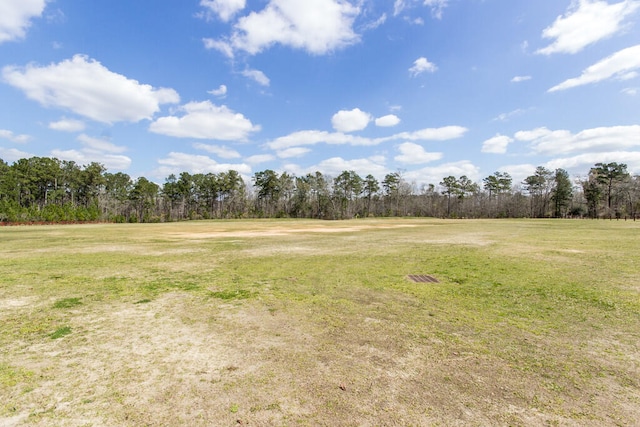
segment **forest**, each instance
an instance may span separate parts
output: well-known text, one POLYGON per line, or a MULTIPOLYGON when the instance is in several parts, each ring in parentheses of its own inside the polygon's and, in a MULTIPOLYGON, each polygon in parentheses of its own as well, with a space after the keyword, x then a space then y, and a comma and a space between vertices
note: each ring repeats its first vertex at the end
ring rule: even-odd
POLYGON ((63 223, 70 222, 160 222, 203 219, 250 218, 314 218, 331 220, 370 217, 408 216, 454 218, 584 218, 635 219, 640 208, 640 176, 632 176, 624 163, 596 163, 581 179, 571 180, 567 171, 562 169, 551 170, 540 166, 522 182, 515 182, 507 172, 496 172, 477 183, 465 176, 446 176, 440 182, 419 186, 404 179, 401 172, 388 173, 381 182, 370 174, 363 177, 352 171, 345 171, 334 177, 317 172, 301 176, 277 172, 269 169, 255 173, 248 182, 235 170, 218 173, 190 173, 170 174, 161 185, 144 177, 133 179, 125 172, 109 173, 102 164, 95 162, 85 165, 49 157, 22 158, 10 164, 0 159, 0 223, 7 224, 41 222, 63 223))

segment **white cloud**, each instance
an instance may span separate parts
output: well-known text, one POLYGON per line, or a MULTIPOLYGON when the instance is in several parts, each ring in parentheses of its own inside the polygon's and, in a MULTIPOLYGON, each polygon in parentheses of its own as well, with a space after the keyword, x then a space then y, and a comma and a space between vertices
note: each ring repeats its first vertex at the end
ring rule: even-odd
POLYGON ((0 158, 7 162, 14 162, 21 159, 34 157, 36 155, 13 148, 6 149, 0 146, 0 158))
POLYGON ((268 162, 275 160, 275 156, 268 154, 262 154, 260 155, 255 155, 245 158, 245 162, 252 165, 268 162))
POLYGON ((624 163, 627 164, 629 171, 635 174, 640 173, 640 151, 609 151, 611 152, 586 153, 566 158, 559 158, 549 161, 544 165, 549 169, 554 170, 558 168, 562 168, 571 171, 575 171, 582 174, 596 163, 601 162, 607 163, 612 162, 624 163))
POLYGON ((27 142, 32 139, 29 135, 23 134, 16 135, 14 132, 8 130, 2 129, 0 129, 0 138, 9 140, 9 141, 22 144, 27 142))
POLYGON ((229 42, 221 40, 216 40, 209 38, 203 38, 203 42, 206 49, 211 49, 216 50, 220 52, 224 55, 229 58, 234 58, 234 53, 232 45, 229 42))
POLYGON ((207 8, 214 13, 219 16, 222 21, 227 22, 238 12, 245 8, 246 2, 245 0, 201 0, 200 3, 201 6, 207 8))
POLYGON ((220 85, 218 89, 216 89, 206 92, 214 96, 218 97, 223 98, 226 96, 227 92, 227 86, 223 84, 221 85, 220 85))
POLYGON ((314 145, 320 143, 325 143, 333 145, 340 145, 344 144, 357 145, 376 145, 378 142, 369 138, 346 134, 339 132, 330 133, 330 132, 315 130, 303 130, 278 138, 267 143, 267 147, 276 150, 280 150, 288 148, 309 145, 314 145))
POLYGON ((76 55, 71 59, 44 67, 28 65, 24 68, 9 66, 3 68, 3 77, 7 83, 22 90, 27 97, 45 106, 65 108, 85 117, 101 122, 110 123, 122 121, 135 122, 145 119, 151 119, 154 114, 159 111, 162 104, 179 102, 179 96, 173 89, 155 88, 110 71, 98 62, 82 55, 76 55))
POLYGON ((579 77, 569 79, 549 89, 548 92, 553 92, 567 89, 583 85, 595 83, 612 78, 617 78, 621 80, 627 80, 637 76, 636 69, 640 69, 640 45, 637 45, 621 50, 591 66, 584 70, 579 77))
POLYGON ((444 8, 448 5, 448 0, 394 0, 394 16, 396 16, 406 9, 412 7, 416 3, 420 2, 425 6, 430 7, 432 16, 438 19, 442 19, 442 15, 444 8))
POLYGON ((85 130, 85 123, 79 120, 69 119, 61 119, 61 120, 54 122, 48 124, 49 129, 66 132, 79 132, 85 130))
POLYGON ((433 152, 428 152, 420 145, 410 142, 406 142, 399 145, 398 148, 401 154, 395 157, 394 160, 407 164, 422 164, 434 161, 439 160, 443 157, 443 153, 433 152))
POLYGON ((259 84, 263 86, 269 86, 270 84, 270 80, 262 71, 251 69, 247 69, 241 72, 242 75, 255 81, 259 84))
POLYGON ((213 145, 201 143, 194 143, 193 147, 199 150, 203 150, 216 155, 221 158, 227 159, 240 158, 241 156, 239 152, 228 147, 224 146, 213 145))
POLYGON ((340 132, 350 132, 362 130, 366 128, 373 117, 368 113, 362 111, 358 108, 351 110, 342 110, 333 115, 332 120, 332 125, 334 129, 340 132))
POLYGON ((411 141, 422 140, 442 141, 460 138, 469 130, 460 126, 444 126, 446 127, 434 128, 427 128, 412 132, 403 132, 389 137, 377 139, 381 142, 392 140, 402 139, 411 141))
POLYGON ((415 182, 418 184, 432 184, 437 185, 444 177, 451 176, 459 177, 463 175, 474 181, 478 181, 480 178, 480 169, 467 160, 463 160, 457 162, 447 163, 432 167, 427 167, 416 170, 406 172, 402 177, 409 182, 415 182))
POLYGON ((288 158, 301 157, 311 151, 310 149, 302 147, 293 147, 288 149, 280 150, 276 153, 279 158, 288 158))
POLYGON ((362 30, 373 30, 379 27, 385 23, 387 19, 387 17, 386 13, 384 13, 375 21, 371 22, 367 24, 362 27, 362 30))
MULTIPOLYGON (((520 164, 518 165, 510 165, 504 166, 500 168, 500 172, 506 172, 512 177, 512 181, 515 186, 523 182, 528 176, 532 175, 535 171, 537 166, 532 164, 520 164)), ((541 165, 546 166, 547 165, 541 165)))
POLYGON ((379 127, 391 127, 395 126, 400 123, 401 120, 395 115, 391 114, 390 114, 375 119, 375 125, 379 127))
POLYGON ((166 158, 157 160, 161 167, 154 171, 154 176, 167 176, 172 173, 176 174, 185 171, 192 173, 216 173, 227 172, 231 169, 243 174, 247 174, 251 173, 251 167, 244 163, 235 164, 223 163, 219 163, 207 156, 190 154, 177 152, 170 152, 166 158))
POLYGON ((437 66, 429 61, 425 57, 421 57, 414 61, 413 66, 409 68, 409 73, 410 71, 411 76, 415 77, 422 73, 427 72, 433 73, 433 72, 437 71, 437 66))
POLYGON ((121 153, 127 150, 126 147, 118 146, 115 145, 109 141, 102 139, 89 136, 85 134, 81 134, 76 138, 86 147, 84 151, 91 151, 97 153, 101 153, 105 152, 112 153, 121 153))
POLYGON ((262 11, 252 13, 238 19, 230 36, 226 39, 216 41, 205 38, 205 46, 219 50, 232 58, 234 50, 241 50, 254 55, 277 44, 303 50, 318 55, 325 54, 355 43, 360 39, 353 29, 353 22, 360 12, 360 8, 344 0, 307 0, 303 2, 298 0, 271 0, 262 11))
POLYGON ((31 19, 37 17, 41 16, 46 4, 46 0, 2 0, 0 7, 0 45, 4 42, 19 39, 25 37, 26 31, 30 24, 31 19))
POLYGON ((629 88, 625 88, 621 90, 621 93, 631 96, 634 96, 638 94, 640 90, 636 87, 631 87, 629 88))
POLYGON ((510 137, 499 134, 483 142, 483 145, 481 151, 485 153, 491 153, 502 154, 506 153, 508 145, 514 140, 510 137))
POLYGON ((549 55, 555 53, 577 53, 589 45, 616 34, 624 29, 622 23, 624 19, 635 12, 640 6, 640 2, 633 0, 625 0, 618 3, 610 4, 605 1, 597 0, 573 0, 566 14, 557 18, 553 24, 543 30, 542 38, 555 40, 548 46, 537 51, 535 53, 549 55))
POLYGON ((512 117, 517 116, 522 114, 526 111, 522 109, 518 109, 505 113, 501 113, 491 121, 501 121, 505 122, 507 121, 512 117))
POLYGON ((62 150, 56 149, 51 151, 51 156, 63 160, 73 161, 79 164, 88 164, 92 162, 96 162, 102 164, 109 170, 127 170, 131 164, 131 159, 127 156, 111 154, 107 154, 91 150, 62 150))
POLYGON ((431 8, 432 16, 433 16, 438 19, 441 19, 444 8, 447 6, 448 0, 424 0, 424 5, 427 6, 431 8))
POLYGON ((344 171, 353 170, 361 176, 363 177, 369 174, 376 176, 382 176, 389 171, 384 164, 384 157, 374 156, 375 157, 346 160, 340 157, 335 157, 324 160, 316 165, 309 168, 306 168, 304 173, 313 173, 316 171, 320 171, 329 176, 335 177, 344 171))
POLYGON ((640 125, 601 127, 584 130, 574 135, 569 130, 557 130, 553 131, 543 127, 528 131, 520 131, 515 134, 516 140, 530 142, 531 146, 536 153, 548 155, 558 155, 579 152, 598 152, 617 151, 634 147, 640 147, 640 125))
POLYGON ((442 141, 460 138, 467 132, 466 128, 459 126, 448 126, 439 128, 427 128, 412 132, 403 132, 388 137, 376 138, 369 138, 337 132, 330 133, 325 131, 311 130, 300 131, 278 138, 267 143, 267 147, 276 150, 280 150, 286 148, 324 143, 332 145, 341 145, 346 144, 356 146, 370 146, 377 145, 384 142, 397 140, 414 141, 425 140, 442 141))
POLYGON ((201 102, 191 102, 179 108, 185 114, 181 117, 171 116, 159 118, 150 125, 149 130, 154 133, 183 138, 192 138, 218 140, 245 140, 252 133, 260 130, 260 126, 254 125, 240 113, 236 113, 225 106, 217 106, 208 101, 201 102))
POLYGON ((532 79, 532 77, 527 75, 528 76, 516 76, 511 79, 511 82, 516 83, 527 81, 532 79))

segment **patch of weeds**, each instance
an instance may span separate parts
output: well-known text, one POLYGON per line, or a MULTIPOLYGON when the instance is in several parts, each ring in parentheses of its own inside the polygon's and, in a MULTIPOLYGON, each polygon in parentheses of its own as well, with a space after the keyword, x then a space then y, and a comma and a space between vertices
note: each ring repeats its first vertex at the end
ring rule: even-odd
POLYGON ((200 285, 196 283, 192 282, 176 282, 168 280, 159 280, 146 284, 144 287, 147 291, 156 292, 156 293, 171 290, 194 291, 200 289, 200 285))
POLYGON ((226 300, 241 299, 248 299, 253 295, 250 291, 241 289, 236 290, 218 291, 210 292, 209 296, 215 298, 226 300))
POLYGON ((68 325, 63 327, 59 328, 54 332, 50 334, 50 338, 53 339, 57 339, 67 335, 71 333, 71 329, 68 325))
POLYGON ((139 300, 133 303, 134 304, 144 304, 149 303, 153 300, 149 299, 141 299, 143 300, 139 300))
POLYGON ((82 305, 81 299, 79 298, 65 298, 56 301, 53 306, 55 308, 62 308, 60 309, 76 307, 77 306, 82 305))
POLYGON ((239 405, 235 403, 231 405, 229 409, 231 413, 237 413, 239 410, 239 405))
POLYGON ((21 382, 29 381, 33 376, 33 372, 25 370, 21 368, 17 368, 4 363, 0 363, 0 385, 7 387, 11 387, 16 385, 21 382))

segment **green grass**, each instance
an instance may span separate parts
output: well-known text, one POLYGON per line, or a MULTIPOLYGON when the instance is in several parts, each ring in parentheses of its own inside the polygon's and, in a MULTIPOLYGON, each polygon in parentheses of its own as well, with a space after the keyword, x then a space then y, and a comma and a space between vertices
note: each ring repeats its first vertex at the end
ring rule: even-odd
POLYGON ((50 338, 53 339, 57 339, 65 336, 71 334, 71 329, 69 326, 65 326, 57 329, 51 335, 50 333, 50 338))
POLYGON ((17 403, 0 411, 0 419, 40 406, 38 420, 91 419, 94 424, 175 424, 206 425, 214 420, 270 425, 357 425, 361 424, 422 425, 633 424, 640 414, 640 223, 619 221, 366 219, 340 222, 279 220, 31 227, 13 227, 0 230, 0 323, 0 385, 0 399, 17 403), (75 409, 44 411, 56 406, 48 386, 75 409), (439 283, 412 283, 407 274, 431 274, 439 283), (90 382, 72 373, 80 371, 92 376, 90 382), (78 378, 75 383, 64 386, 66 377, 78 378))

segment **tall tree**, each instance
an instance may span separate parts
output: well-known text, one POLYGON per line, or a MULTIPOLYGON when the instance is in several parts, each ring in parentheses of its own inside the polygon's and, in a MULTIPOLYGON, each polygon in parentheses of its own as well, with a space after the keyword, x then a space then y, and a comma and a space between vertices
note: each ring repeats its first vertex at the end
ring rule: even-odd
POLYGON ((531 197, 531 216, 540 218, 547 216, 550 196, 554 181, 554 173, 551 171, 541 166, 538 166, 534 174, 526 178, 524 182, 526 190, 528 191, 531 197))
POLYGON ((596 163, 594 168, 592 168, 590 173, 594 175, 597 181, 603 188, 607 203, 607 208, 610 214, 612 207, 612 200, 614 199, 616 187, 629 178, 629 174, 627 171, 627 164, 613 162, 611 163, 596 163))
POLYGON ((363 188, 364 194, 367 200, 367 205, 366 212, 365 216, 369 216, 371 211, 371 205, 373 197, 377 194, 380 189, 380 186, 378 181, 373 175, 369 174, 365 178, 363 184, 363 188))
POLYGON ((554 207, 554 217, 558 218, 565 217, 572 198, 572 185, 567 171, 560 168, 555 170, 554 181, 554 186, 551 197, 554 207))
POLYGON ((455 197, 459 197, 462 193, 460 188, 460 184, 458 180, 455 176, 450 175, 444 178, 439 184, 443 189, 442 192, 443 195, 447 196, 447 216, 451 216, 451 198, 455 196, 455 197))

